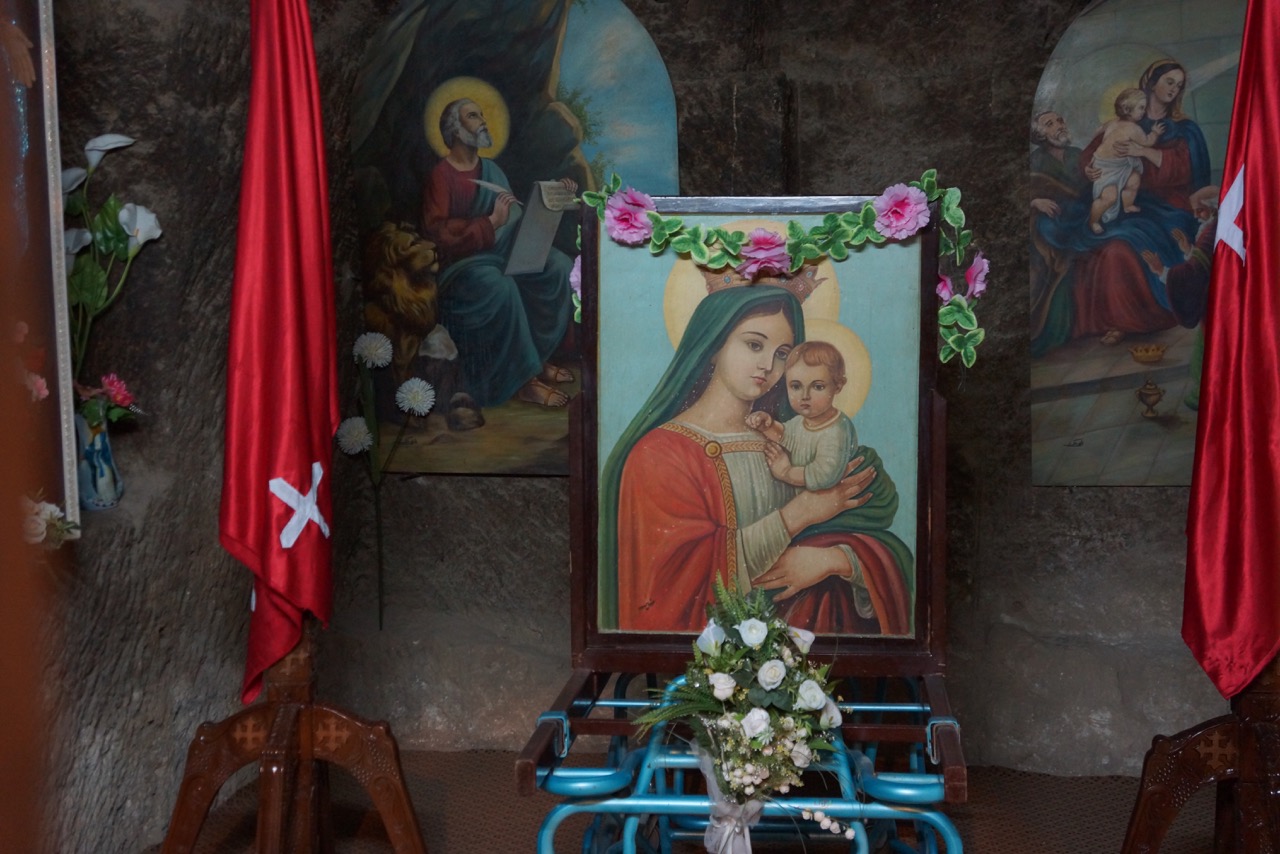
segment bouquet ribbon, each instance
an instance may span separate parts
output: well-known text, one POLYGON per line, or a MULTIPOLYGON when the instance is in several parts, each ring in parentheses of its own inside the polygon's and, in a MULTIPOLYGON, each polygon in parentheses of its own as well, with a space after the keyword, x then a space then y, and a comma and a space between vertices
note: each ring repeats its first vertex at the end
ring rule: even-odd
POLYGON ((719 787, 711 755, 695 745, 694 751, 707 784, 711 803, 710 822, 704 836, 705 849, 712 854, 751 854, 750 828, 759 822, 763 806, 761 801, 753 799, 740 804, 724 796, 719 787))

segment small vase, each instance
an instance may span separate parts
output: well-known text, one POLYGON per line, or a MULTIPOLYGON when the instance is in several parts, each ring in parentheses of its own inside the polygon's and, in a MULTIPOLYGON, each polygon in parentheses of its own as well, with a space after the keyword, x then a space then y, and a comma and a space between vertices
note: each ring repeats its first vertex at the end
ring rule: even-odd
POLYGON ((80 506, 88 511, 108 509, 117 505, 124 491, 123 482, 114 463, 106 421, 91 427, 82 414, 76 413, 75 418, 76 431, 79 442, 78 481, 80 506))

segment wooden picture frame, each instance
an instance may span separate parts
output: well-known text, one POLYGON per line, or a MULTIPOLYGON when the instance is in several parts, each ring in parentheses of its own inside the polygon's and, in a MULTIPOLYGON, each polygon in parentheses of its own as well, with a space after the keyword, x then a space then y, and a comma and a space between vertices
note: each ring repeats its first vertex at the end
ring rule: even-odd
MULTIPOLYGON (((841 391, 863 396, 860 406, 836 396, 836 407, 853 411, 859 441, 879 453, 879 467, 897 487, 897 509, 888 530, 910 550, 911 570, 899 564, 909 596, 906 623, 886 617, 891 596, 875 589, 875 558, 861 565, 878 632, 848 617, 822 616, 825 605, 810 603, 818 633, 814 653, 834 656, 836 675, 901 676, 942 673, 945 663, 944 410, 935 388, 937 357, 937 234, 931 227, 907 241, 861 245, 840 262, 825 258, 791 276, 769 277, 750 285, 729 270, 709 272, 669 249, 659 254, 611 241, 593 209, 585 210, 582 222, 582 293, 583 390, 573 404, 570 436, 572 649, 574 667, 594 672, 682 672, 705 616, 676 598, 671 610, 661 600, 666 590, 687 589, 682 580, 657 592, 659 584, 638 577, 632 566, 652 567, 649 536, 636 536, 636 509, 670 500, 672 525, 661 525, 664 539, 689 516, 685 495, 715 506, 708 493, 732 494, 727 466, 714 463, 719 481, 681 482, 682 472, 703 467, 696 455, 674 466, 662 483, 646 489, 639 471, 660 470, 673 445, 656 446, 628 472, 627 459, 651 432, 646 419, 670 424, 670 415, 655 398, 692 395, 677 377, 710 370, 693 362, 697 348, 689 340, 676 346, 695 306, 711 293, 735 287, 789 289, 802 295, 808 340, 828 339, 845 358, 847 381, 841 391), (609 529, 607 520, 621 504, 622 528, 609 529)), ((721 227, 746 233, 761 227, 784 235, 790 221, 812 228, 824 215, 860 209, 872 196, 800 198, 655 197, 658 213, 682 218, 687 226, 721 227)), ((682 540, 677 547, 656 550, 667 558, 662 577, 684 579, 688 567, 710 579, 702 553, 682 540)), ((685 435, 708 456, 730 453, 711 437, 685 435)), ((732 552, 722 534, 711 554, 732 552)), ((865 559, 858 541, 838 542, 865 559)), ((737 321, 724 320, 719 331, 727 335, 737 321)), ((849 613, 847 606, 831 606, 831 615, 849 613)), ((716 296, 717 305, 741 298, 716 296)), ((758 505, 763 489, 754 485, 758 505)))
POLYGON ((78 443, 75 435, 68 300, 65 282, 64 234, 52 0, 15 0, 0 26, 5 28, 3 43, 4 68, 10 82, 1 156, 13 220, 0 229, 4 236, 5 292, 6 320, 14 326, 14 337, 31 391, 32 435, 40 437, 36 483, 22 485, 23 492, 60 505, 71 527, 71 537, 78 536, 79 510, 77 471, 78 443), (45 454, 45 447, 53 447, 55 454, 45 454))

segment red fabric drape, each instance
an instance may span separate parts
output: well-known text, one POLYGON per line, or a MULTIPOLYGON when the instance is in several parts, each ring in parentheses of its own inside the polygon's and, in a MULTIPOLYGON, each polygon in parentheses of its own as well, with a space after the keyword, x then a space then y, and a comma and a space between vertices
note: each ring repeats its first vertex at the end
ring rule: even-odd
POLYGON ((328 623, 332 596, 330 540, 332 439, 337 425, 335 314, 324 148, 318 83, 306 0, 253 0, 251 11, 251 88, 242 179, 228 356, 224 475, 220 522, 222 545, 254 572, 255 605, 251 620, 242 700, 249 703, 260 692, 262 674, 297 644, 306 611, 328 623))
POLYGON ((1280 144, 1280 5, 1272 0, 1251 0, 1248 9, 1224 172, 1211 290, 1204 328, 1205 348, 1195 463, 1188 521, 1189 544, 1182 633, 1186 642, 1224 697, 1239 693, 1280 650, 1280 237, 1280 167, 1275 156, 1280 144))

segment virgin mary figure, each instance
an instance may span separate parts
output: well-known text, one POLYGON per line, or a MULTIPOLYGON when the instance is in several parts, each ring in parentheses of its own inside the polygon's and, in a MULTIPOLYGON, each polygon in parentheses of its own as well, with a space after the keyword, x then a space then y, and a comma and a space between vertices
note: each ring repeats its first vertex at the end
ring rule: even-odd
POLYGON ((794 414, 775 391, 788 351, 805 337, 800 302, 785 288, 761 284, 722 289, 706 296, 696 307, 668 369, 612 450, 601 475, 599 617, 601 628, 653 632, 696 632, 703 627, 717 576, 744 592, 754 586, 772 590, 780 615, 792 625, 821 633, 904 636, 912 634, 913 567, 910 549, 888 529, 898 505, 897 492, 874 449, 861 445, 851 460, 846 477, 829 489, 810 491, 790 486, 770 476, 762 436, 746 427, 746 417, 757 408, 784 419, 794 414))

